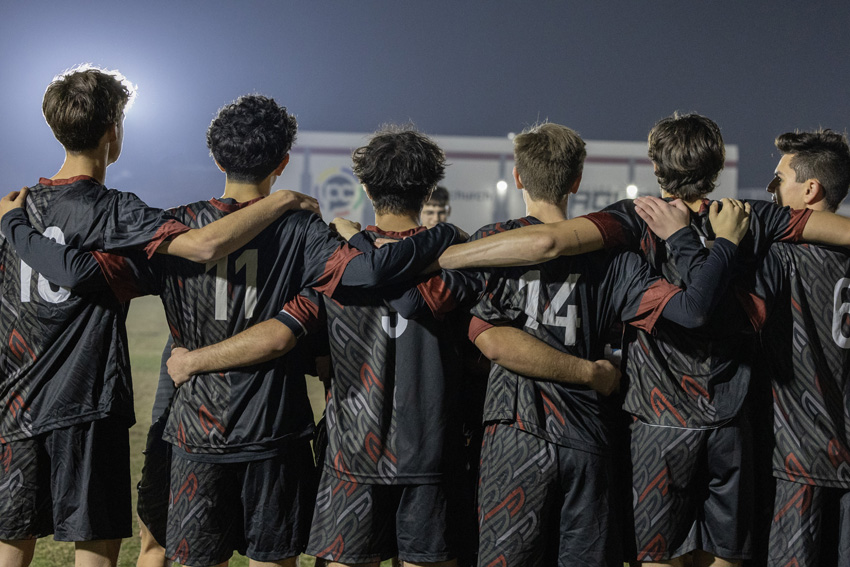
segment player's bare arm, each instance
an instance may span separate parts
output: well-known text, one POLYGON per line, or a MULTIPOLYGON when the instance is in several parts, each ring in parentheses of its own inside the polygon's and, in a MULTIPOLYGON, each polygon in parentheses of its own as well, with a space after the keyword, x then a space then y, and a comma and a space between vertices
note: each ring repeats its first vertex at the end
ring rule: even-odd
POLYGON ((250 206, 228 215, 199 229, 191 230, 175 237, 159 246, 156 252, 179 256, 197 262, 206 262, 221 258, 237 250, 246 244, 286 211, 293 210, 307 210, 320 214, 317 199, 294 191, 278 191, 250 206))
POLYGON ((598 250, 603 248, 603 235, 592 221, 585 218, 577 218, 559 222, 530 226, 508 231, 467 243, 452 246, 430 267, 435 270, 503 266, 519 266, 540 263, 565 255, 576 255, 598 250))
POLYGON ((270 319, 259 323, 232 337, 216 344, 192 351, 179 347, 173 349, 172 354, 167 363, 169 373, 177 387, 188 381, 192 375, 218 371, 261 363, 284 355, 297 345, 297 338, 287 326, 275 319, 270 319))
POLYGON ((606 360, 591 361, 580 358, 553 348, 522 330, 508 326, 495 326, 484 331, 476 337, 475 344, 489 360, 516 373, 531 378, 590 387, 605 396, 618 391, 621 374, 618 368, 606 360))
POLYGON ((850 247, 850 218, 830 212, 825 211, 813 210, 804 228, 802 234, 803 240, 814 243, 846 247, 850 247))

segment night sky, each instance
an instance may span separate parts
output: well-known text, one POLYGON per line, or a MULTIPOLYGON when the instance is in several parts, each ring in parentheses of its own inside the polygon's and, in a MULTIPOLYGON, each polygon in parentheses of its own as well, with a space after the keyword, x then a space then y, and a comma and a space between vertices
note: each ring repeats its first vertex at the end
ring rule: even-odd
POLYGON ((122 71, 139 88, 138 100, 127 116, 124 155, 109 169, 107 185, 136 192, 152 205, 168 206, 220 194, 225 179, 214 167, 205 146, 205 130, 218 107, 244 93, 257 92, 273 96, 297 115, 301 130, 369 132, 386 122, 412 121, 429 134, 503 136, 544 118, 576 128, 587 140, 643 140, 654 121, 677 110, 701 112, 719 122, 726 142, 740 146, 739 187, 765 186, 778 159, 772 141, 779 132, 823 126, 843 131, 850 125, 850 8, 846 2, 692 2, 670 1, 591 2, 423 1, 324 1, 84 2, 1 2, 0 56, 2 60, 0 169, 5 192, 55 174, 64 155, 40 115, 43 90, 55 74, 85 61, 122 71))

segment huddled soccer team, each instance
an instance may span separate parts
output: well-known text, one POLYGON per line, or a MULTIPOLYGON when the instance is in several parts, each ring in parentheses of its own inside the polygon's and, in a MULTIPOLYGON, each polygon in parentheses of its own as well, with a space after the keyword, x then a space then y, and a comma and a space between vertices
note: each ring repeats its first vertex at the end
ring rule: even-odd
POLYGON ((446 222, 445 154, 433 140, 409 127, 384 127, 353 153, 353 168, 375 210, 376 224, 365 229, 341 218, 325 225, 312 197, 270 189, 287 165, 298 127, 293 115, 271 98, 248 94, 221 108, 206 133, 209 151, 226 178, 223 196, 164 211, 148 207, 134 195, 105 188, 105 173, 122 151, 124 110, 133 93, 119 74, 85 66, 56 77, 44 93, 43 114, 67 155, 56 175, 0 200, 0 565, 29 565, 39 536, 75 542, 77 565, 116 565, 121 538, 131 535, 131 503, 128 428, 135 422, 124 317, 131 297, 160 295, 170 328, 137 497, 143 544, 138 565, 220 565, 239 550, 254 565, 294 565, 305 550, 324 565, 374 565, 391 558, 406 565, 456 566, 643 565, 850 565, 850 219, 834 214, 850 188, 850 149, 845 136, 828 130, 782 134, 775 143, 782 156, 769 187, 775 202, 707 199, 726 160, 721 130, 706 116, 675 114, 659 121, 649 133, 649 150, 662 195, 618 202, 599 212, 566 220, 568 198, 580 189, 586 144, 573 129, 550 123, 536 124, 515 137, 513 177, 527 205, 527 216, 482 227, 470 238, 446 222), (319 375, 327 388, 325 416, 315 426, 304 374, 319 375))

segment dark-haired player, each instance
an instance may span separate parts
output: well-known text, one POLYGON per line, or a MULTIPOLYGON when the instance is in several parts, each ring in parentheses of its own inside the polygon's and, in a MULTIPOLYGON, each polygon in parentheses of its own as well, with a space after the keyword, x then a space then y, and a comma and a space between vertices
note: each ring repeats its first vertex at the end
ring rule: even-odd
MULTIPOLYGON (((768 315, 760 336, 756 370, 772 386, 774 444, 771 467, 777 485, 770 531, 768 566, 796 565, 803 567, 850 564, 850 255, 847 250, 820 246, 800 246, 773 244, 758 273, 756 293, 766 301, 768 315)), ((778 204, 801 210, 836 211, 850 189, 850 150, 846 137, 831 130, 782 134, 775 141, 782 155, 768 189, 778 204)), ((765 310, 753 309, 754 321, 763 323, 765 310)))
MULTIPOLYGON (((121 538, 131 534, 127 428, 134 422, 130 376, 124 326, 125 309, 114 297, 82 296, 51 287, 32 262, 26 263, 5 240, 0 241, 0 278, 3 302, 0 306, 0 426, 6 490, 0 500, 0 564, 23 565, 30 563, 37 538, 50 534, 60 541, 76 541, 78 565, 115 564, 121 538)), ((119 74, 83 66, 58 77, 46 89, 42 107, 46 121, 66 152, 64 162, 52 179, 41 178, 36 186, 4 198, 0 213, 22 205, 28 192, 28 216, 34 226, 55 240, 86 249, 121 251, 166 252, 205 262, 237 249, 285 210, 303 205, 316 209, 315 200, 286 191, 257 208, 201 230, 191 230, 160 210, 149 208, 134 195, 105 188, 103 184, 108 166, 117 160, 122 150, 124 110, 133 93, 119 74)))
MULTIPOLYGON (((324 476, 310 547, 313 552, 346 563, 376 561, 393 550, 379 546, 397 530, 399 555, 409 564, 436 561, 445 555, 424 556, 424 546, 432 539, 422 534, 441 535, 437 527, 419 528, 418 552, 407 536, 416 517, 431 511, 433 522, 439 518, 446 505, 421 507, 437 495, 442 502, 440 485, 421 484, 429 468, 437 465, 447 446, 439 447, 438 431, 445 431, 445 393, 451 385, 435 378, 447 375, 452 344, 436 343, 441 335, 434 319, 406 320, 386 309, 378 298, 354 301, 340 297, 341 303, 326 301, 336 373, 328 406, 330 443, 324 476), (408 484, 397 498, 401 498, 399 514, 410 508, 410 513, 399 517, 395 527, 392 518, 370 526, 380 501, 392 497, 386 484, 408 484), (436 336, 423 343, 428 335, 421 332, 430 328, 436 336), (418 469, 421 480, 410 476, 418 469), (439 352, 440 360, 429 361, 439 352)), ((295 302, 288 305, 277 321, 265 322, 224 343, 190 353, 177 351, 169 362, 173 377, 181 381, 193 373, 272 356, 300 332, 300 324, 293 324, 292 318, 305 322, 304 309, 295 302), (288 332, 280 332, 281 322, 292 326, 288 332)), ((425 192, 411 193, 411 184, 390 175, 400 164, 387 158, 408 145, 399 143, 400 134, 379 133, 357 158, 369 159, 355 168, 376 206, 379 224, 399 230, 414 223, 421 201, 404 204, 402 194, 424 198, 425 192), (390 213, 397 206, 403 206, 400 213, 390 213)), ((672 296, 678 296, 678 289, 658 281, 645 297, 649 305, 631 305, 635 310, 660 311, 672 296)), ((419 289, 436 312, 449 290, 430 279, 426 284, 435 289, 419 289)), ((636 264, 631 277, 642 286, 634 290, 635 297, 649 284, 643 264, 636 264)), ((371 239, 387 234, 376 227, 371 230, 371 239)), ((490 541, 481 548, 488 557, 493 549, 490 541)), ((405 155, 416 154, 416 137, 405 155)), ((432 482, 439 477, 430 471, 432 482)), ((565 194, 571 185, 560 188, 565 194)))
MULTIPOLYGON (((293 564, 303 547, 313 494, 311 487, 312 458, 308 443, 314 425, 298 360, 283 359, 216 379, 189 384, 177 393, 163 436, 175 445, 171 470, 171 507, 169 512, 168 553, 174 559, 193 565, 211 565, 226 560, 236 548, 255 561, 293 564)), ((407 272, 417 273, 455 234, 448 226, 402 243, 401 247, 363 256, 333 235, 319 217, 306 213, 288 214, 224 260, 203 265, 157 256, 148 263, 106 255, 97 257, 115 293, 123 298, 146 292, 161 293, 175 343, 195 348, 223 339, 247 326, 253 318, 269 318, 283 301, 308 284, 329 294, 339 285, 372 285, 391 282, 407 272), (414 250, 422 259, 408 260, 414 250)), ((243 97, 219 111, 208 132, 208 144, 215 160, 226 173, 225 199, 199 202, 171 211, 189 226, 201 226, 268 195, 272 183, 285 166, 296 129, 295 119, 273 100, 257 95, 243 97)), ((55 249, 19 215, 3 225, 15 245, 50 277, 63 277, 47 257, 55 249)), ((92 257, 81 255, 91 265, 92 257)))
POLYGON ((420 215, 420 220, 423 226, 427 228, 432 228, 442 222, 447 222, 451 212, 450 197, 448 190, 445 187, 438 185, 423 206, 420 215))

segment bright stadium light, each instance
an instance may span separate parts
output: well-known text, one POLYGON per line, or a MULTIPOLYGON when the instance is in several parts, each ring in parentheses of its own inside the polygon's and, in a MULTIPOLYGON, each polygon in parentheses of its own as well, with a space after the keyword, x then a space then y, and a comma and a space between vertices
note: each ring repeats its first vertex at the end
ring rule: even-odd
POLYGON ((516 135, 514 132, 509 132, 507 135, 508 140, 513 141, 516 135))
POLYGON ((508 186, 507 182, 503 180, 499 180, 496 185, 497 190, 499 195, 503 195, 506 193, 508 186))
POLYGON ((628 198, 633 199, 637 197, 639 192, 638 187, 634 184, 630 184, 626 187, 626 191, 628 198))

